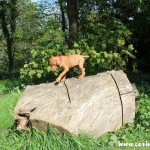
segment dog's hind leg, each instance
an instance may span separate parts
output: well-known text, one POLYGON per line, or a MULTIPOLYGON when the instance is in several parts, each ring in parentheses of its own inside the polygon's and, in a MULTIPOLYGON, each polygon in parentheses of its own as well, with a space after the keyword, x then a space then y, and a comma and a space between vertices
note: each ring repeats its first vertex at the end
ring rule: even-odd
POLYGON ((81 70, 82 73, 81 74, 79 77, 79 80, 82 80, 84 78, 85 74, 85 69, 83 65, 84 64, 84 60, 80 60, 79 63, 79 65, 78 65, 81 70))

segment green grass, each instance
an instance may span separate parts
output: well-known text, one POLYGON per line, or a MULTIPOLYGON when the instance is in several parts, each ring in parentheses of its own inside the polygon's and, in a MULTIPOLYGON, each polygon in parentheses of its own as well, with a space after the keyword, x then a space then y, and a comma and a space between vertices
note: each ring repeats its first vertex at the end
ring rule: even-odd
MULTIPOLYGON (((141 95, 137 102, 139 108, 136 113, 136 118, 134 124, 127 124, 117 131, 103 136, 97 140, 88 135, 82 134, 78 136, 72 136, 67 134, 63 135, 58 134, 56 130, 51 128, 46 132, 40 132, 34 129, 29 132, 23 132, 21 133, 15 130, 13 119, 13 111, 16 104, 18 100, 22 93, 21 87, 21 82, 17 80, 6 80, 0 81, 0 150, 98 150, 105 149, 110 150, 115 149, 131 149, 131 147, 119 147, 117 143, 146 143, 146 141, 150 143, 150 102, 150 75, 145 75, 142 73, 136 72, 128 73, 130 80, 135 82, 141 95)), ((147 149, 149 148, 143 147, 132 147, 132 149, 147 149)))

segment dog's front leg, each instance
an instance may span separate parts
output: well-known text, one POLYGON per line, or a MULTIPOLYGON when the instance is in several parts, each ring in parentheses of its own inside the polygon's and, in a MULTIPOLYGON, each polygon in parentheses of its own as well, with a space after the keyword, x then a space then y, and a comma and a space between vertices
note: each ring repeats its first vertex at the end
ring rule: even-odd
POLYGON ((69 70, 68 66, 67 68, 65 68, 63 72, 62 72, 56 80, 56 82, 60 82, 62 78, 69 70))
POLYGON ((61 82, 64 82, 66 78, 66 75, 64 75, 61 80, 61 82))

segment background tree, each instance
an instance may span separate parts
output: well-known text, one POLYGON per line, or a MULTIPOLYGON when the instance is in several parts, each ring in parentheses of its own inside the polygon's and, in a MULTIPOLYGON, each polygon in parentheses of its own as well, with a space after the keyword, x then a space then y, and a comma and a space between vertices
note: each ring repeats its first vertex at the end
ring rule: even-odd
POLYGON ((78 1, 76 0, 67 0, 67 8, 68 12, 67 10, 69 25, 69 42, 68 44, 69 48, 73 48, 73 45, 76 40, 77 40, 78 28, 78 1))
POLYGON ((65 33, 67 27, 66 26, 66 19, 65 15, 66 11, 66 6, 65 2, 66 4, 65 0, 58 0, 58 3, 60 8, 61 16, 60 20, 61 20, 62 31, 65 33))
POLYGON ((15 39, 16 23, 16 19, 17 15, 18 15, 16 6, 17 2, 17 0, 12 0, 10 1, 0 1, 0 21, 3 33, 4 36, 6 41, 7 46, 6 50, 5 48, 8 58, 8 69, 10 74, 12 74, 12 73, 14 66, 14 56, 15 46, 15 42, 14 37, 15 39))
POLYGON ((149 34, 150 32, 150 1, 146 0, 118 0, 113 3, 114 13, 115 17, 120 19, 128 28, 128 29, 132 31, 133 36, 132 37, 132 42, 137 51, 137 59, 138 69, 145 71, 149 71, 150 65, 150 53, 147 47, 149 47, 150 38, 149 34))

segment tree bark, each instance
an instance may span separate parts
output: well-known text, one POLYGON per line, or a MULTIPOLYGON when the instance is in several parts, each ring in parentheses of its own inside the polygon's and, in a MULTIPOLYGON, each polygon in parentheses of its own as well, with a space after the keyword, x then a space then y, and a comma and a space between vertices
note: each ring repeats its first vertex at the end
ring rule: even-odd
POLYGON ((78 25, 78 15, 77 0, 67 0, 68 15, 69 25, 69 35, 68 46, 70 49, 73 48, 74 43, 77 39, 78 25))
POLYGON ((11 77, 13 71, 14 65, 14 54, 15 46, 15 42, 14 38, 16 29, 16 19, 17 15, 16 4, 16 0, 11 0, 10 4, 9 4, 4 1, 0 3, 1 5, 0 15, 1 25, 4 36, 6 40, 7 46, 6 52, 8 57, 8 70, 11 77), (10 9, 10 20, 7 21, 7 17, 6 10, 9 9, 10 9))
POLYGON ((61 19, 62 31, 65 33, 66 26, 65 15, 63 4, 63 2, 59 0, 59 4, 61 12, 61 19))

